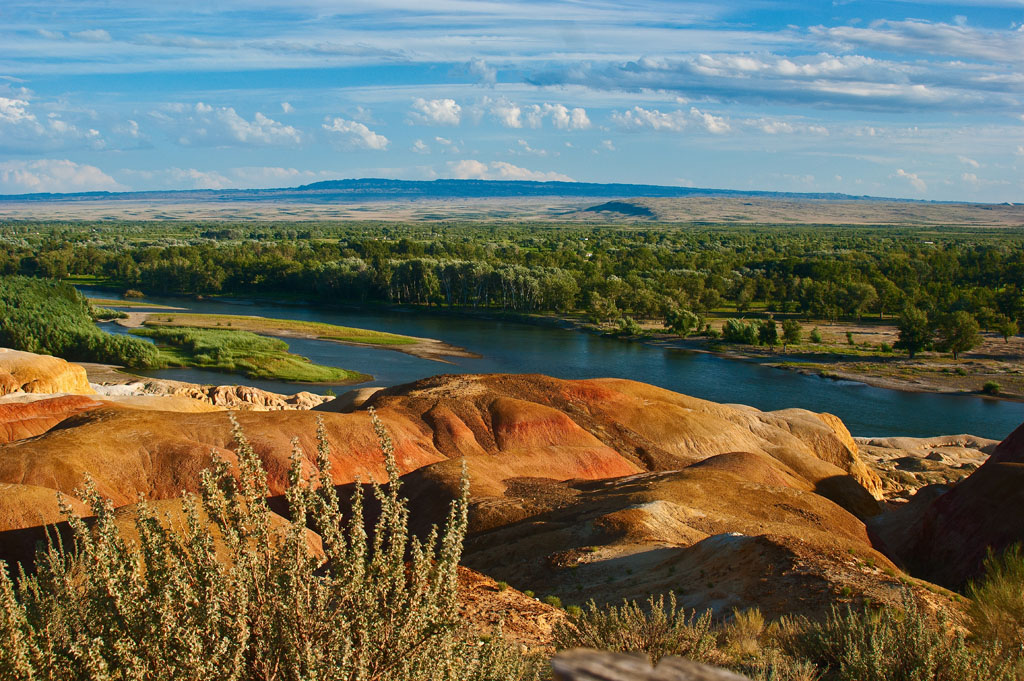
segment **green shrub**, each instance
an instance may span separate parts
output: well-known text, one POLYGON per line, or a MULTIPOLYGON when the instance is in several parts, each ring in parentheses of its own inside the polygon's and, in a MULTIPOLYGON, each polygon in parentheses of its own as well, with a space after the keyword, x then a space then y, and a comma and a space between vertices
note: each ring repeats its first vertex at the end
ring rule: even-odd
POLYGON ((727 342, 753 345, 757 345, 759 340, 759 333, 760 325, 754 322, 750 322, 743 320, 733 318, 728 320, 723 324, 722 331, 722 339, 727 342))
POLYGON ((316 476, 303 479, 304 453, 295 448, 286 496, 290 519, 283 528, 272 521, 265 469, 236 424, 237 474, 220 458, 202 475, 201 494, 183 498, 184 521, 172 528, 145 503, 140 503, 135 525, 138 541, 127 541, 115 523, 113 509, 88 480, 83 495, 96 517, 90 525, 66 511, 75 537, 69 552, 54 544, 38 555, 36 574, 21 577, 16 588, 0 568, 0 679, 155 680, 202 679, 206 681, 378 679, 382 681, 516 679, 533 675, 532 661, 495 635, 481 644, 461 628, 457 605, 457 567, 467 520, 466 480, 443 529, 421 540, 411 536, 391 441, 373 414, 391 484, 369 486, 382 511, 369 529, 364 522, 362 489, 355 492, 348 517, 343 516, 331 474, 327 439, 320 425, 316 476), (315 528, 322 539, 323 555, 310 548, 307 526, 315 528))
POLYGON ((639 323, 629 316, 624 316, 618 320, 618 333, 621 335, 627 335, 634 336, 643 334, 643 330, 639 323))
POLYGON ((973 623, 972 632, 981 639, 997 641, 1009 649, 1024 650, 1024 552, 1020 544, 1014 544, 998 555, 990 550, 984 564, 984 575, 980 580, 969 585, 967 592, 970 599, 968 611, 973 623))
POLYGON ((818 344, 822 343, 822 337, 820 332, 818 328, 814 327, 809 334, 809 338, 812 343, 818 344))
POLYGON ((598 607, 592 600, 578 613, 568 613, 567 620, 556 625, 554 632, 554 642, 557 649, 583 647, 622 652, 644 652, 655 662, 666 655, 679 655, 699 661, 710 660, 716 644, 710 611, 698 617, 694 614, 687 616, 686 611, 678 607, 674 594, 669 593, 667 603, 664 596, 649 598, 645 607, 633 602, 625 602, 620 606, 598 607))
POLYGON ((998 382, 994 381, 986 381, 982 387, 982 392, 989 395, 998 395, 1001 390, 1001 386, 998 382))
POLYGON ((562 603, 561 599, 557 596, 553 595, 547 595, 541 601, 553 607, 558 608, 562 608, 562 603))

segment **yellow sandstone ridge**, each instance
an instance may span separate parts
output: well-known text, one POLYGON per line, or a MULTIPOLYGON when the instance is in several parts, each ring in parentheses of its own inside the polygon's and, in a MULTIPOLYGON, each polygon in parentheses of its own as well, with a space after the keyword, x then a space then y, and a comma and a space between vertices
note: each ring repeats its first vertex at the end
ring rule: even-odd
POLYGON ((4 348, 0 348, 0 396, 15 393, 57 393, 87 395, 97 394, 90 385, 84 368, 59 358, 4 348))

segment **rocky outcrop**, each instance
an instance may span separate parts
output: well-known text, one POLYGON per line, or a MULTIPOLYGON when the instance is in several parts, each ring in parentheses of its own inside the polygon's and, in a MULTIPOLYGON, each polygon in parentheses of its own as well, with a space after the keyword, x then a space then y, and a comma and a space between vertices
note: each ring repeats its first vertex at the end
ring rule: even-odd
POLYGON ((64 393, 86 395, 95 394, 88 381, 86 371, 82 367, 59 358, 4 348, 0 348, 0 395, 19 393, 64 393))
POLYGON ((98 393, 111 398, 135 396, 166 397, 183 398, 203 403, 219 409, 246 411, 308 410, 330 401, 331 398, 304 391, 287 396, 248 386, 238 385, 205 385, 158 379, 141 379, 114 383, 93 385, 98 393))

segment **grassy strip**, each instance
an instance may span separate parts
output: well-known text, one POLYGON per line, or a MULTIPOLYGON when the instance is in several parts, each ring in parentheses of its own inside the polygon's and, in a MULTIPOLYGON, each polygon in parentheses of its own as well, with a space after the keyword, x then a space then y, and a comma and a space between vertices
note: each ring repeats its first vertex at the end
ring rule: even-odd
POLYGON ((299 335, 319 339, 371 345, 407 345, 419 342, 417 338, 383 332, 308 321, 274 319, 255 316, 205 314, 159 314, 148 315, 143 325, 150 327, 230 328, 259 334, 280 336, 299 335))
POLYGON ((157 344, 162 364, 174 367, 193 367, 242 374, 250 378, 279 380, 293 382, 335 384, 359 382, 373 378, 364 374, 333 367, 314 364, 305 358, 288 352, 288 345, 284 341, 239 330, 218 330, 174 327, 134 329, 131 333, 153 339, 157 344))
POLYGON ((93 305, 111 308, 125 307, 132 308, 164 309, 169 310, 178 309, 171 306, 157 304, 138 301, 133 301, 104 298, 90 298, 87 299, 93 305))

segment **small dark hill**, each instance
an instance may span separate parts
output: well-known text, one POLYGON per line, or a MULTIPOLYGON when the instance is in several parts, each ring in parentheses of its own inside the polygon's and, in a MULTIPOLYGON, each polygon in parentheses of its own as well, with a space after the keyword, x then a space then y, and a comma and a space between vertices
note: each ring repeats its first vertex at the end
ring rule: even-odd
POLYGON ((623 216, 647 218, 655 218, 656 214, 650 207, 636 203, 627 201, 610 201, 605 203, 587 208, 583 212, 606 213, 616 213, 623 216))

